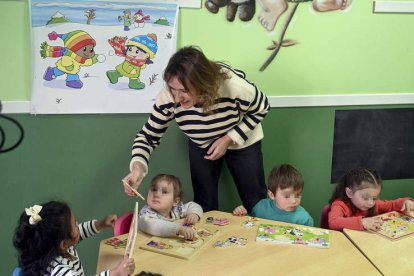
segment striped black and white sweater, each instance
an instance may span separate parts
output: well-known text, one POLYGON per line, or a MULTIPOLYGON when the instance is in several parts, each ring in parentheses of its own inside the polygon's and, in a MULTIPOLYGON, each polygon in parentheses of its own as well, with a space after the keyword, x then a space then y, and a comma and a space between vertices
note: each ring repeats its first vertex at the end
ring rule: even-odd
POLYGON ((147 168, 149 158, 153 151, 160 143, 162 137, 174 118, 179 127, 187 137, 201 148, 207 148, 217 139, 227 134, 232 139, 234 143, 229 146, 229 149, 240 149, 251 145, 263 138, 263 133, 261 122, 268 112, 270 107, 267 97, 251 82, 245 78, 245 74, 241 71, 233 69, 227 65, 222 64, 222 70, 227 72, 229 79, 226 79, 218 91, 219 98, 217 100, 215 105, 212 109, 213 113, 205 113, 201 107, 196 105, 188 109, 183 109, 180 105, 176 105, 171 94, 168 90, 164 89, 158 94, 151 114, 147 122, 137 134, 133 144, 132 151, 131 166, 135 161, 139 161, 147 168))
MULTIPOLYGON (((46 275, 49 276, 83 276, 84 274, 83 268, 76 249, 74 246, 73 246, 68 249, 68 253, 75 257, 74 260, 70 260, 61 256, 55 258, 51 262, 47 270, 50 273, 46 275)), ((91 220, 77 225, 80 231, 80 241, 89 237, 96 235, 98 232, 96 228, 95 229, 95 224, 96 220, 91 220)), ((110 274, 109 270, 102 272, 98 276, 109 276, 110 274)))

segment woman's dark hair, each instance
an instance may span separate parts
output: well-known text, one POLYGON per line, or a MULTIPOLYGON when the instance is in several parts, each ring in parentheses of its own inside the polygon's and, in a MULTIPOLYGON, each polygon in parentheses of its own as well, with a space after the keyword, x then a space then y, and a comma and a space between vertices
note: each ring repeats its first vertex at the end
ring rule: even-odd
POLYGON ((60 242, 66 239, 71 239, 71 211, 69 207, 66 203, 55 201, 51 201, 46 203, 41 204, 42 208, 39 213, 41 220, 33 225, 29 223, 29 217, 24 211, 21 215, 14 236, 13 243, 18 252, 18 259, 19 265, 22 269, 25 276, 40 275, 47 274, 46 270, 52 259, 61 255, 60 242))
MULTIPOLYGON (((336 199, 340 199, 346 202, 350 203, 354 210, 357 211, 348 197, 346 193, 346 188, 350 188, 354 192, 362 189, 374 187, 378 187, 382 190, 382 180, 380 176, 376 170, 367 168, 356 168, 358 169, 353 169, 347 172, 340 177, 337 183, 334 191, 330 200, 331 205, 336 199)), ((371 216, 375 215, 375 205, 368 210, 368 215, 371 216)))
POLYGON ((221 84, 229 77, 225 71, 221 70, 223 68, 219 63, 209 60, 197 46, 188 46, 180 49, 171 57, 164 72, 163 79, 167 84, 174 76, 180 82, 187 91, 190 91, 189 86, 195 90, 196 95, 192 95, 197 98, 204 111, 210 111, 215 102, 218 97, 218 90, 221 84))

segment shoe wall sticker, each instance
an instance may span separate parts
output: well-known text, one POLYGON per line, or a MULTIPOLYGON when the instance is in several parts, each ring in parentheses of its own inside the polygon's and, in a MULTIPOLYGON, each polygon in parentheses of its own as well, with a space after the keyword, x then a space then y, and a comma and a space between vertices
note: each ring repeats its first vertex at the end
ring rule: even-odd
MULTIPOLYGON (((317 12, 328 12, 349 10, 353 0, 257 0, 260 10, 257 16, 257 18, 263 28, 265 28, 269 33, 273 31, 282 15, 286 14, 283 18, 284 21, 280 22, 282 25, 276 39, 271 41, 271 43, 267 49, 271 51, 270 55, 260 68, 260 71, 264 71, 277 55, 281 48, 295 45, 297 42, 291 39, 285 39, 285 35, 295 13, 300 4, 310 4, 306 2, 311 2, 312 8, 317 12)), ((229 22, 233 22, 237 14, 241 21, 249 21, 254 18, 256 11, 256 0, 206 0, 204 4, 205 8, 210 12, 214 14, 218 13, 219 9, 226 8, 226 18, 229 22)))
POLYGON ((376 13, 414 13, 414 1, 412 0, 405 0, 401 1, 393 0, 379 0, 373 2, 373 12, 376 13))
POLYGON ((178 1, 109 1, 57 0, 50 2, 39 0, 30 0, 31 16, 33 74, 32 85, 31 114, 98 113, 145 113, 150 112, 157 94, 163 87, 162 73, 170 57, 176 51, 176 33, 178 14, 178 1))

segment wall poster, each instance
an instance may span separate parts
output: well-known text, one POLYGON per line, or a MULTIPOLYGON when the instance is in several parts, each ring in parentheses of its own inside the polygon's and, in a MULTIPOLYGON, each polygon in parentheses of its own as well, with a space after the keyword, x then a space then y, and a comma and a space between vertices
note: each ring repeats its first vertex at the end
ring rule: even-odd
POLYGON ((33 74, 32 85, 31 114, 103 113, 148 113, 152 108, 156 96, 164 85, 162 74, 170 56, 176 51, 176 37, 178 13, 178 1, 107 1, 59 0, 53 1, 31 0, 32 60, 32 70, 33 74))

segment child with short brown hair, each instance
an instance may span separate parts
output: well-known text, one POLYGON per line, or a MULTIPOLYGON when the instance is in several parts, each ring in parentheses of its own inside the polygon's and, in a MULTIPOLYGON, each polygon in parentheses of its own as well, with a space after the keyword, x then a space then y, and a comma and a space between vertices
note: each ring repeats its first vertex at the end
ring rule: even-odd
MULTIPOLYGON (((268 179, 268 198, 260 200, 252 209, 251 215, 256 217, 297 224, 312 226, 314 225, 313 219, 305 209, 300 205, 302 192, 304 187, 304 181, 302 176, 296 168, 288 164, 283 164, 272 169, 268 179)), ((247 210, 241 205, 234 209, 233 214, 240 216, 247 214, 247 210)))

